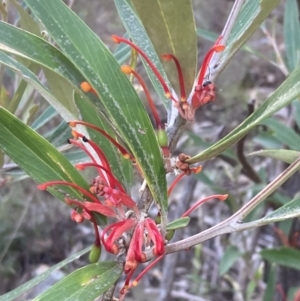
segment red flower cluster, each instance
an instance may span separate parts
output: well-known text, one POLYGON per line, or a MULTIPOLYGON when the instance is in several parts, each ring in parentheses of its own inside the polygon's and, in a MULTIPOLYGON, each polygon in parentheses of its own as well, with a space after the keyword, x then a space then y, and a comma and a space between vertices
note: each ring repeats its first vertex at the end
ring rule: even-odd
MULTIPOLYGON (((90 254, 91 261, 98 261, 100 255, 101 243, 109 253, 119 255, 121 247, 127 247, 127 252, 124 270, 127 276, 120 300, 124 298, 125 293, 131 285, 135 285, 144 274, 165 255, 165 239, 162 235, 156 223, 144 213, 139 212, 136 204, 126 192, 121 183, 117 180, 112 171, 105 155, 101 149, 96 143, 74 130, 72 130, 74 139, 69 139, 69 143, 78 147, 84 151, 92 162, 76 164, 75 167, 80 170, 90 167, 97 168, 98 176, 93 180, 89 191, 73 183, 64 181, 52 181, 39 185, 39 189, 45 190, 49 187, 63 185, 71 187, 77 190, 83 195, 84 201, 80 201, 69 196, 65 197, 65 202, 73 207, 71 218, 78 223, 89 220, 93 223, 96 237, 93 249, 90 254), (139 263, 145 262, 147 258, 145 253, 147 249, 151 249, 155 259, 136 279, 130 286, 131 278, 139 263), (100 235, 94 213, 117 219, 117 221, 107 226, 100 235), (96 155, 95 157, 85 145, 88 144, 96 155), (132 213, 126 211, 130 209, 132 213)), ((205 57, 198 80, 194 86, 194 90, 189 97, 189 102, 187 99, 181 67, 176 57, 171 54, 162 55, 165 60, 173 60, 177 68, 180 87, 180 100, 174 95, 152 62, 143 51, 130 41, 113 35, 113 40, 117 43, 126 43, 136 50, 146 61, 157 77, 165 91, 165 95, 173 101, 181 116, 187 120, 193 120, 195 111, 201 106, 215 99, 215 85, 204 78, 213 53, 222 51, 225 47, 220 44, 221 36, 205 57)), ((149 92, 144 82, 137 72, 128 66, 124 66, 120 69, 127 74, 132 74, 137 78, 144 90, 157 127, 157 137, 164 156, 169 157, 167 136, 149 92)), ((187 162, 188 156, 181 154, 178 158, 175 168, 182 171, 170 187, 167 194, 170 195, 175 186, 183 176, 201 172, 201 166, 191 168, 187 162)), ((119 150, 123 157, 135 163, 135 159, 123 146, 101 129, 91 124, 81 121, 71 121, 69 126, 83 125, 99 132, 111 142, 119 150)), ((186 212, 181 216, 186 217, 195 209, 207 201, 214 198, 225 200, 228 195, 213 195, 197 202, 186 212)), ((83 81, 80 88, 85 92, 97 93, 89 83, 83 81)))
MULTIPOLYGON (((128 248, 126 260, 124 268, 124 272, 128 274, 125 287, 128 288, 130 279, 138 264, 146 261, 146 256, 144 250, 152 248, 153 256, 160 256, 164 254, 165 250, 165 240, 155 222, 150 218, 139 212, 135 202, 126 192, 122 185, 113 174, 106 156, 96 143, 77 132, 73 130, 72 133, 76 139, 69 139, 69 143, 75 145, 84 151, 90 158, 92 162, 76 164, 77 169, 82 170, 88 167, 96 167, 99 175, 93 180, 89 190, 87 190, 73 183, 64 181, 51 181, 38 185, 38 189, 45 190, 49 187, 62 185, 71 187, 79 191, 83 196, 85 200, 81 201, 70 197, 65 197, 65 202, 73 208, 71 215, 72 220, 78 223, 89 220, 93 223, 96 236, 94 247, 101 249, 101 241, 107 252, 117 255, 119 252, 119 239, 123 236, 132 235, 128 248), (94 213, 98 213, 105 216, 117 219, 118 221, 107 226, 100 235, 94 213), (88 143, 98 157, 93 156, 84 144, 88 143), (127 208, 133 211, 132 215, 128 218, 126 214, 127 208)), ((73 121, 68 124, 73 127, 79 124, 92 128, 102 134, 119 149, 124 158, 135 161, 131 154, 103 130, 91 124, 81 121, 73 121)), ((98 257, 91 260, 97 261, 100 254, 98 251, 98 257)))
MULTIPOLYGON (((214 52, 220 52, 224 50, 225 46, 220 44, 223 36, 219 37, 213 47, 209 50, 204 59, 199 76, 194 85, 194 90, 187 100, 182 70, 178 59, 172 54, 165 54, 161 56, 165 60, 173 60, 177 69, 180 91, 180 101, 177 96, 171 93, 171 90, 155 66, 142 49, 141 49, 131 41, 121 37, 113 35, 112 38, 115 43, 125 43, 129 45, 139 53, 147 63, 163 87, 166 97, 172 100, 180 115, 185 119, 191 121, 194 119, 195 112, 199 107, 215 100, 215 91, 217 90, 212 82, 205 78, 205 75, 214 52)), ((123 72, 128 73, 132 73, 141 81, 140 77, 136 73, 135 71, 124 69, 123 72)), ((146 92, 144 83, 140 83, 145 91, 146 92)), ((152 106, 149 101, 152 112, 153 112, 152 106)), ((157 114, 153 113, 154 117, 157 114)))

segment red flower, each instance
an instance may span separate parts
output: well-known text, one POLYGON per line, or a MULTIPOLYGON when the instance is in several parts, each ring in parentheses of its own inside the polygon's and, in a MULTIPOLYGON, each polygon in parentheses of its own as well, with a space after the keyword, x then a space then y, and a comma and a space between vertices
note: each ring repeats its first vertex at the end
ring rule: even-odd
MULTIPOLYGON (((164 90, 166 97, 170 98, 174 103, 180 115, 185 119, 191 121, 194 119, 195 112, 199 107, 215 100, 215 93, 216 89, 213 83, 205 78, 210 61, 214 52, 220 52, 224 50, 225 46, 220 44, 222 36, 218 38, 214 46, 209 50, 204 59, 203 62, 198 80, 195 81, 194 88, 187 100, 182 70, 179 62, 173 54, 165 54, 161 57, 166 60, 173 60, 177 68, 180 91, 180 98, 172 94, 171 90, 155 66, 145 53, 136 45, 132 42, 122 37, 113 35, 112 38, 115 43, 126 43, 136 50, 148 64, 160 82, 164 90)), ((129 71, 139 78, 140 78, 136 73, 131 70, 129 71)))
POLYGON ((139 221, 138 218, 128 218, 126 220, 112 224, 106 227, 103 231, 101 235, 101 241, 107 251, 114 254, 118 254, 119 252, 118 240, 125 234, 132 229, 132 235, 129 246, 127 251, 127 255, 124 269, 125 273, 129 273, 131 270, 135 270, 138 264, 146 260, 146 256, 144 252, 145 249, 152 247, 153 255, 158 256, 163 255, 165 250, 164 239, 161 234, 157 226, 151 218, 143 218, 139 221))

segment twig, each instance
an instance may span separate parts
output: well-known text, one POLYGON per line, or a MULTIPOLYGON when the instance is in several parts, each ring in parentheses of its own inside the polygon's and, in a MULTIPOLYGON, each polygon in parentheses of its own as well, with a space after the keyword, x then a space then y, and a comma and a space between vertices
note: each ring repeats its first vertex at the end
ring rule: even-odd
MULTIPOLYGON (((243 138, 238 141, 237 146, 237 156, 243 168, 242 169, 243 173, 249 177, 250 179, 256 183, 260 183, 261 181, 259 177, 255 171, 252 167, 248 162, 245 156, 244 151, 244 144, 246 140, 247 135, 246 134, 243 138)), ((254 109, 254 101, 250 101, 252 102, 248 103, 248 116, 249 116, 253 113, 254 109)))
POLYGON ((282 72, 286 77, 289 75, 289 72, 284 61, 280 52, 278 48, 276 40, 275 33, 271 35, 267 29, 263 26, 261 28, 263 32, 268 39, 274 50, 276 58, 276 65, 282 72))
MULTIPOLYGON (((232 9, 226 23, 222 32, 222 36, 223 36, 221 43, 225 45, 226 45, 229 38, 232 30, 234 26, 245 0, 236 0, 233 5, 232 9)), ((218 66, 218 64, 223 53, 219 53, 215 52, 213 56, 210 63, 210 68, 208 69, 212 70, 211 77, 211 81, 215 81, 217 77, 221 72, 222 70, 218 71, 219 69, 220 68, 215 68, 213 67, 218 66)))
MULTIPOLYGON (((296 172, 297 172, 300 166, 300 156, 295 162, 291 164, 288 168, 279 175, 268 185, 259 193, 240 209, 230 217, 224 221, 200 233, 177 242, 167 245, 166 250, 166 254, 175 252, 186 249, 201 243, 216 236, 224 234, 231 233, 248 229, 254 228, 265 225, 269 223, 267 220, 259 220, 246 223, 241 222, 254 208, 266 198, 270 195, 288 179, 296 172)), ((147 259, 153 258, 152 253, 148 251, 146 255, 147 255, 147 259)))

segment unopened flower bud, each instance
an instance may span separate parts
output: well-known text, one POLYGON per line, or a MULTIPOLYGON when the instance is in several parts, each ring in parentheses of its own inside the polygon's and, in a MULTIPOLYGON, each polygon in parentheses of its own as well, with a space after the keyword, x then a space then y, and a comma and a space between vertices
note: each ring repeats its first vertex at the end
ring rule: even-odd
POLYGON ((98 245, 100 246, 94 244, 89 254, 89 260, 91 263, 95 263, 99 260, 101 253, 101 245, 98 245))
POLYGON ((168 145, 168 139, 167 134, 165 130, 160 128, 160 129, 157 130, 157 136, 158 142, 161 148, 162 147, 167 147, 168 145))

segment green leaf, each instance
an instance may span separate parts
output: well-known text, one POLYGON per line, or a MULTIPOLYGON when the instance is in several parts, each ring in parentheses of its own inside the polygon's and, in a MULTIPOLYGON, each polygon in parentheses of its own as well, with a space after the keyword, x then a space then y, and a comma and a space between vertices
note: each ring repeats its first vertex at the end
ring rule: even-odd
POLYGON ((44 134, 44 136, 51 144, 57 148, 58 148, 64 145, 64 146, 68 145, 67 142, 70 137, 72 137, 71 129, 69 125, 64 121, 63 120, 60 124, 50 131, 44 134))
POLYGON ((267 285, 266 289, 264 293, 263 301, 268 301, 272 300, 275 292, 276 286, 276 271, 275 269, 276 265, 274 264, 272 264, 271 268, 268 273, 267 280, 267 285))
POLYGON ((11 2, 16 9, 19 14, 20 18, 20 24, 21 28, 34 34, 38 36, 42 36, 41 33, 41 31, 38 25, 34 20, 22 6, 15 0, 9 0, 9 2, 11 2))
MULTIPOLYGON (((75 117, 69 110, 69 105, 70 99, 63 99, 62 98, 63 102, 61 102, 53 96, 53 95, 39 80, 36 75, 32 72, 26 67, 8 55, 1 51, 0 52, 0 63, 8 67, 22 77, 25 81, 29 83, 49 102, 60 114, 63 118, 67 120, 74 119, 75 117)), ((20 92, 18 89, 18 96, 20 92)), ((12 107, 9 108, 12 109, 12 107)))
POLYGON ((63 104, 66 109, 67 109, 77 120, 79 117, 78 111, 73 100, 73 94, 74 88, 72 84, 64 78, 63 78, 55 72, 49 69, 45 68, 43 68, 44 74, 47 80, 47 82, 52 94, 59 102, 63 104))
POLYGON ((295 111, 294 110, 294 115, 295 121, 298 127, 300 128, 300 103, 298 99, 293 102, 293 107, 295 111))
MULTIPOLYGON (((123 24, 134 43, 140 47, 146 54, 150 58, 152 62, 158 70, 166 82, 168 86, 170 86, 169 81, 159 57, 155 51, 154 47, 147 34, 140 20, 136 14, 132 7, 128 2, 128 0, 115 0, 115 4, 117 8, 118 12, 123 24)), ((156 76, 145 61, 146 60, 142 60, 144 66, 149 78, 152 82, 153 86, 163 102, 166 109, 168 110, 171 104, 171 101, 165 97, 165 93, 161 85, 156 76)))
POLYGON ((261 106, 237 127, 233 131, 213 145, 199 154, 193 157, 186 162, 195 163, 201 161, 207 160, 214 157, 218 155, 238 141, 253 129, 256 125, 260 124, 263 120, 269 117, 279 110, 293 101, 300 93, 300 83, 299 79, 300 75, 300 67, 298 67, 281 85, 261 106))
POLYGON ((83 250, 76 253, 70 256, 66 259, 53 266, 41 274, 40 274, 34 278, 13 290, 1 296, 0 297, 0 301, 10 301, 14 300, 41 282, 49 277, 53 272, 58 270, 60 269, 69 263, 77 259, 84 254, 85 254, 90 251, 92 247, 90 246, 83 250))
POLYGON ((73 165, 79 163, 90 162, 90 158, 83 152, 80 150, 75 150, 77 151, 72 151, 65 154, 65 156, 73 165))
MULTIPOLYGON (((53 146, 29 127, 23 123, 13 115, 3 108, 0 107, 0 125, 1 129, 0 134, 0 148, 16 163, 24 170, 35 180, 39 183, 42 183, 53 180, 62 180, 75 183, 88 190, 88 185, 78 172, 63 155, 56 150, 53 146)), ((78 199, 82 199, 82 195, 77 191, 68 187, 60 186, 62 190, 78 199)), ((53 188, 49 188, 50 192, 59 198, 63 200, 64 194, 61 193, 53 188)))
POLYGON ((300 61, 300 33, 299 12, 299 8, 296 0, 287 0, 285 4, 284 19, 284 36, 286 55, 289 70, 292 71, 299 65, 300 61))
POLYGON ((69 301, 92 301, 105 292, 118 280, 121 275, 123 270, 117 262, 102 262, 100 263, 91 264, 79 269, 67 276, 57 283, 44 293, 35 298, 33 301, 55 301, 60 300, 69 301))
POLYGON ((283 149, 278 149, 280 150, 262 150, 250 153, 248 156, 253 156, 255 155, 265 157, 269 157, 278 160, 282 161, 289 164, 293 163, 299 156, 300 154, 300 152, 296 151, 283 149))
POLYGON ((177 229, 186 227, 189 223, 190 222, 190 218, 188 217, 182 217, 180 218, 175 220, 167 224, 167 228, 165 229, 170 230, 175 230, 177 229))
POLYGON ((37 17, 44 25, 48 33, 56 42, 65 54, 80 71, 101 97, 100 100, 120 134, 132 152, 138 163, 156 202, 159 204, 164 214, 167 210, 167 192, 165 172, 159 146, 149 118, 141 102, 127 77, 121 72, 118 64, 107 48, 91 30, 84 24, 82 20, 71 11, 62 1, 58 0, 49 1, 45 0, 27 0, 25 1, 37 17))
POLYGON ((259 145, 264 148, 269 149, 278 149, 283 146, 281 144, 281 143, 267 132, 263 130, 262 129, 253 139, 253 141, 254 143, 259 145))
POLYGON ((259 220, 259 221, 264 223, 264 224, 276 222, 296 217, 300 216, 300 197, 297 197, 289 202, 278 209, 266 215, 266 216, 259 220))
POLYGON ((223 57, 229 60, 247 41, 260 25, 264 22, 267 17, 271 12, 280 2, 280 0, 264 0, 256 1, 248 0, 243 6, 241 11, 238 17, 231 33, 225 49, 223 53, 223 57))
POLYGON ((56 116, 58 115, 58 113, 52 106, 48 106, 38 117, 32 124, 31 127, 35 130, 37 130, 51 120, 56 116))
MULTIPOLYGON (((90 138, 99 145, 101 149, 105 154, 111 166, 112 171, 117 178, 125 187, 129 192, 132 182, 132 161, 124 159, 116 147, 106 138, 102 135, 94 130, 87 128, 90 138)), ((105 120, 100 114, 93 104, 86 99, 81 98, 78 94, 75 94, 74 98, 83 120, 96 126, 104 130, 112 137, 117 140, 119 139, 115 137, 115 133, 105 120)))
MULTIPOLYGON (((131 1, 141 20, 153 44, 158 55, 170 53, 176 56, 182 67, 185 86, 187 94, 191 91, 196 77, 197 57, 197 39, 192 4, 190 0, 170 0, 164 1, 154 0, 150 1, 146 0, 131 0, 131 1)), ((163 64, 170 80, 178 95, 179 89, 177 70, 172 62, 165 62, 163 64)))
POLYGON ((80 83, 85 79, 76 68, 59 50, 44 40, 34 35, 3 22, 0 22, 0 49, 6 52, 12 53, 16 55, 27 59, 38 64, 48 68, 54 71, 58 74, 67 79, 73 84, 75 88, 79 89, 80 83))
POLYGON ((232 266, 236 260, 242 256, 242 254, 236 247, 232 246, 231 246, 226 249, 222 258, 221 257, 220 266, 220 275, 223 275, 228 272, 228 271, 232 266))
MULTIPOLYGON (((115 59, 117 60, 120 65, 124 64, 125 61, 130 58, 131 52, 131 48, 129 45, 122 43, 116 47, 114 54, 115 59)), ((127 32, 124 36, 124 38, 128 39, 129 38, 127 32)))
POLYGON ((265 259, 273 263, 276 263, 283 266, 300 270, 300 251, 292 248, 286 247, 280 247, 282 248, 274 249, 266 249, 261 251, 261 256, 265 259))
MULTIPOLYGON (((11 113, 15 113, 21 101, 25 91, 28 85, 28 84, 25 80, 21 80, 21 81, 18 86, 18 87, 15 92, 7 108, 11 113)), ((0 55, 1 57, 1 52, 0 55)))
POLYGON ((286 125, 273 118, 269 118, 260 123, 264 125, 265 125, 271 129, 273 130, 273 136, 279 141, 283 144, 289 147, 290 149, 295 150, 300 150, 300 138, 298 134, 292 129, 286 125))

